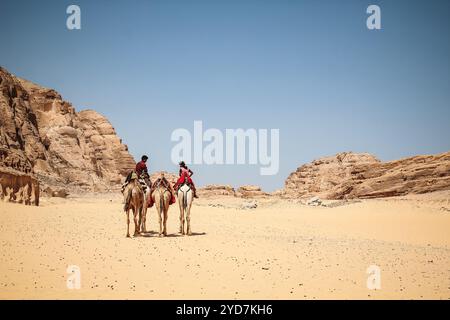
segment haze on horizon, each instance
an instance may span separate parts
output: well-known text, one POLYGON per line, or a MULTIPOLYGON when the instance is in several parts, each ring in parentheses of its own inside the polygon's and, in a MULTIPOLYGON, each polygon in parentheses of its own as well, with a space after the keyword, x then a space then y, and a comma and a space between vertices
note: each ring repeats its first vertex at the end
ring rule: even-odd
POLYGON ((56 1, 3 0, 0 9, 0 65, 17 76, 56 90, 78 110, 94 109, 109 119, 136 159, 145 154, 150 155, 150 170, 178 171, 171 161, 171 133, 180 127, 193 131, 194 121, 201 120, 205 128, 230 129, 280 129, 280 170, 276 176, 260 176, 260 165, 219 166, 192 165, 197 184, 257 184, 269 191, 281 188, 287 176, 299 166, 314 159, 344 151, 369 152, 386 161, 419 154, 433 154, 450 150, 450 36, 450 2, 444 0, 386 1, 349 0, 345 1, 241 1, 56 1), (66 29, 66 9, 72 3, 81 7, 82 30, 66 29), (382 30, 368 30, 366 8, 372 4, 380 5, 382 15, 382 30))

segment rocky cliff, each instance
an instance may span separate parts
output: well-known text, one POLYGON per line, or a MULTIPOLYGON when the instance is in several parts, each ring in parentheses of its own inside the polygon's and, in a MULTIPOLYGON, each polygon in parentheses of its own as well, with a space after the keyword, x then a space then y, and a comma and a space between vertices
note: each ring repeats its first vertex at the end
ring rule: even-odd
POLYGON ((367 153, 359 154, 345 151, 334 156, 322 158, 302 166, 289 176, 285 183, 285 188, 278 194, 286 198, 305 198, 315 196, 326 199, 377 198, 410 194, 417 194, 450 189, 450 152, 436 155, 422 156, 417 156, 394 161, 382 162, 375 157, 367 153))
POLYGON ((78 189, 88 191, 108 191, 114 186, 120 184, 127 172, 134 168, 134 160, 108 120, 97 112, 90 110, 78 112, 54 90, 41 87, 30 82, 16 77, 0 67, 0 167, 6 167, 35 176, 43 187, 50 186, 54 188, 78 189))

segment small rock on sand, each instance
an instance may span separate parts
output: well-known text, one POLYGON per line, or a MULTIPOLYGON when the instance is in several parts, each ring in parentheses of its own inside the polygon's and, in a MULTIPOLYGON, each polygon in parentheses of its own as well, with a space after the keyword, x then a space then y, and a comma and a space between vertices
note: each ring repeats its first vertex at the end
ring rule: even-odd
POLYGON ((306 202, 307 205, 312 206, 320 206, 322 205, 322 201, 321 199, 317 197, 314 197, 312 198, 306 202))
POLYGON ((252 209, 256 209, 258 206, 258 202, 256 201, 247 201, 249 202, 245 202, 241 205, 241 209, 245 210, 252 209))

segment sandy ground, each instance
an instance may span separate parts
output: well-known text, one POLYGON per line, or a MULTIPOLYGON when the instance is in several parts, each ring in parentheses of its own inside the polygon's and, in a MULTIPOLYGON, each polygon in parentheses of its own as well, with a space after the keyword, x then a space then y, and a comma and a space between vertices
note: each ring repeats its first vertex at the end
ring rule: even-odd
MULTIPOLYGON (((117 195, 102 195, 64 199, 42 199, 42 207, 28 207, 17 204, 0 203, 0 299, 7 299, 275 299, 450 299, 450 192, 380 200, 366 200, 355 203, 339 205, 333 208, 307 206, 280 200, 260 200, 258 209, 246 210, 238 209, 243 200, 235 199, 199 200, 192 209, 192 227, 195 235, 188 237, 178 236, 178 208, 172 205, 169 215, 168 227, 170 235, 162 239, 152 232, 144 237, 127 239, 125 214, 121 210, 121 198, 117 195), (68 276, 67 269, 70 264, 79 266, 81 273, 81 290, 69 290, 66 283, 68 276), (381 271, 381 289, 373 291, 367 288, 367 267, 377 265, 381 271)), ((148 229, 155 231, 158 227, 155 208, 149 212, 148 229)))

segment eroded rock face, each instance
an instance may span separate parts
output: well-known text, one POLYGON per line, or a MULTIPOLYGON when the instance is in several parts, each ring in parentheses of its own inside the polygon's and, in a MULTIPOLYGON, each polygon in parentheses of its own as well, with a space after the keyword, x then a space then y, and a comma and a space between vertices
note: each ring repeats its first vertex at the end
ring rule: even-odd
POLYGON ((208 185, 198 189, 198 193, 199 197, 206 198, 213 198, 219 196, 230 196, 234 197, 235 196, 235 192, 234 188, 228 185, 208 185))
POLYGON ((262 190, 259 186, 249 185, 247 186, 243 186, 239 187, 236 193, 237 198, 238 197, 245 198, 256 198, 267 197, 270 195, 269 194, 262 191, 262 190))
POLYGON ((0 168, 0 200, 5 201, 21 203, 27 205, 39 205, 40 190, 38 181, 28 174, 23 173, 10 169, 0 168))
POLYGON ((0 67, 0 167, 9 167, 22 172, 34 174, 40 182, 43 187, 50 186, 57 188, 76 189, 88 191, 108 191, 114 186, 123 182, 124 176, 136 166, 134 160, 107 119, 94 111, 88 110, 77 113, 70 103, 66 101, 54 90, 41 87, 30 82, 13 76, 4 69, 0 67))
POLYGON ((242 198, 249 198, 247 199, 268 197, 271 195, 261 190, 260 186, 247 185, 249 186, 241 186, 236 190, 232 187, 228 185, 208 185, 201 188, 198 191, 199 196, 203 198, 212 198, 220 196, 228 196, 242 198))
POLYGON ((437 155, 423 156, 417 156, 383 163, 370 154, 359 154, 344 152, 331 157, 327 157, 316 160, 309 164, 303 165, 290 175, 286 181, 284 190, 280 193, 282 197, 291 198, 306 198, 316 196, 326 199, 374 198, 405 195, 411 193, 415 194, 450 189, 450 152, 437 155))

